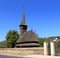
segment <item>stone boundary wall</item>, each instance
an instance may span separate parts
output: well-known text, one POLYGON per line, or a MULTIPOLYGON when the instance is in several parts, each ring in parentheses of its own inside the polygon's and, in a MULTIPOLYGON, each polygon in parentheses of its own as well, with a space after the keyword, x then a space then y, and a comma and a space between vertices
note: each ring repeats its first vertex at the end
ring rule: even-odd
POLYGON ((42 47, 38 47, 40 48, 0 48, 0 54, 6 54, 19 55, 43 55, 44 53, 44 48, 42 47))

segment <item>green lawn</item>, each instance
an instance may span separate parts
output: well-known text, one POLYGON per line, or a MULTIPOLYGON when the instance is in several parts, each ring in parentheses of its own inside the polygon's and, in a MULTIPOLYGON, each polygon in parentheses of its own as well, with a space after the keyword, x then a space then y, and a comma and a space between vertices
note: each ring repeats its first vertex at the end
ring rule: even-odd
POLYGON ((60 48, 58 48, 56 52, 59 53, 60 53, 60 48))

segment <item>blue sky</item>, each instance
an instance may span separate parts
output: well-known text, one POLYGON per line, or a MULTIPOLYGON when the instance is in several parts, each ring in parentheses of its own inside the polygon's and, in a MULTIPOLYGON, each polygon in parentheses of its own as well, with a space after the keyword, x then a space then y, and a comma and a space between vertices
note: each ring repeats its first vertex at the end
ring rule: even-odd
POLYGON ((38 34, 39 37, 45 37, 56 36, 60 36, 60 0, 0 0, 0 41, 1 41, 5 40, 6 35, 9 30, 18 30, 16 31, 20 32, 19 27, 20 22, 21 24, 22 14, 22 8, 24 4, 25 17, 26 21, 26 22, 28 25, 28 30, 32 30, 31 29, 38 34))

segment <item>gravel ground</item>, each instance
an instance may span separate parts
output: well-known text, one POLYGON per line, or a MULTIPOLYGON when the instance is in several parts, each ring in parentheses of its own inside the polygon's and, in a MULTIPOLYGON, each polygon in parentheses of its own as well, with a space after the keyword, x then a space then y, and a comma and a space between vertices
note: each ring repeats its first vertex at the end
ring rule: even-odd
POLYGON ((12 55, 0 55, 0 58, 60 58, 60 56, 50 56, 40 55, 36 55, 24 56, 12 55))
POLYGON ((60 56, 51 56, 39 55, 33 55, 35 56, 31 55, 33 56, 24 56, 26 57, 37 58, 60 58, 60 56))

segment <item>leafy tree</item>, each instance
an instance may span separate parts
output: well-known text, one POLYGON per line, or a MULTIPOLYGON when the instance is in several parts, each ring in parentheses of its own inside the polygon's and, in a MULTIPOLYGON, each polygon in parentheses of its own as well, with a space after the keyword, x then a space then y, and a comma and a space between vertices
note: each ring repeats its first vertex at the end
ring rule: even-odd
POLYGON ((42 47, 43 47, 43 45, 45 38, 39 38, 39 46, 42 47))
POLYGON ((0 48, 6 48, 6 43, 7 42, 4 41, 0 42, 0 48))
POLYGON ((6 38, 6 44, 7 48, 13 48, 15 46, 15 42, 16 42, 19 36, 18 32, 14 30, 11 30, 7 33, 6 38))

